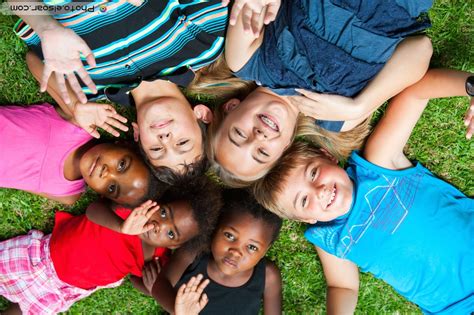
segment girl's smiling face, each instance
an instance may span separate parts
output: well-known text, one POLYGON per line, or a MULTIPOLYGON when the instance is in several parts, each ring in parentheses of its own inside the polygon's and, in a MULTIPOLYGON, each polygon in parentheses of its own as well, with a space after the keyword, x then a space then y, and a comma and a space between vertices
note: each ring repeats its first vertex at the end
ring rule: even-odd
POLYGON ((197 235, 199 231, 198 224, 194 218, 190 203, 185 201, 176 201, 163 205, 161 205, 157 212, 153 214, 148 223, 154 224, 154 228, 140 235, 142 241, 154 247, 166 247, 172 249, 176 249, 197 235))
POLYGON ((215 158, 225 169, 241 179, 250 181, 260 178, 275 163, 292 141, 299 112, 289 104, 281 97, 263 88, 258 88, 241 102, 234 99, 224 105, 227 114, 217 132, 213 145, 215 149, 215 158))
POLYGON ((143 198, 147 192, 150 172, 141 158, 128 147, 115 144, 105 143, 96 145, 83 154, 80 160, 79 168, 83 178, 90 187, 99 194, 120 204, 134 204, 143 198))
POLYGON ((232 276, 244 272, 252 270, 265 255, 271 243, 271 234, 264 221, 256 219, 251 215, 247 213, 232 213, 225 216, 219 225, 212 241, 211 248, 214 263, 219 271, 227 276, 232 276))

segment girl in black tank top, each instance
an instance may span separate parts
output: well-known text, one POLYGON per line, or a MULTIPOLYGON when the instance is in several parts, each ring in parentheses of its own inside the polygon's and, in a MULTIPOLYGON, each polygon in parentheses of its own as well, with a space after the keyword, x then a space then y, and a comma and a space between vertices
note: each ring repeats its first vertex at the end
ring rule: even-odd
POLYGON ((242 190, 229 190, 224 194, 225 206, 211 243, 211 254, 191 255, 181 250, 174 254, 167 268, 159 276, 153 288, 153 296, 167 310, 174 305, 174 299, 169 298, 171 289, 170 284, 174 284, 174 298, 179 287, 187 282, 192 277, 200 274, 211 281, 204 290, 209 301, 199 314, 258 314, 263 301, 263 309, 265 314, 281 314, 281 277, 279 269, 275 264, 264 258, 267 251, 278 235, 281 225, 281 219, 258 205, 251 196, 242 190))

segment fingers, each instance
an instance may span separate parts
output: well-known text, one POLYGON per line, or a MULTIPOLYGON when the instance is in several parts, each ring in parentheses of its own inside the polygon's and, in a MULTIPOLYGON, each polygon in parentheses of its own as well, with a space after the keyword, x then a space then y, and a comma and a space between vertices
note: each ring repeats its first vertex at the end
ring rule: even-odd
POLYGON ((75 73, 74 73, 65 74, 71 88, 74 92, 78 98, 79 101, 84 104, 87 103, 87 99, 76 77, 75 73))
POLYGON ((177 298, 178 296, 179 298, 183 296, 186 288, 187 286, 185 282, 184 284, 182 284, 178 290, 177 294, 177 298))
POLYGON ((87 132, 93 137, 97 139, 101 138, 100 137, 100 135, 95 126, 88 126, 86 129, 87 132))
POLYGON ((76 71, 77 75, 81 78, 82 82, 95 94, 97 93, 97 89, 89 74, 85 69, 83 66, 76 71))
MULTIPOLYGON (((199 294, 203 293, 204 289, 207 287, 210 282, 210 281, 211 280, 207 279, 203 281, 202 282, 197 288, 196 292, 199 294)), ((201 278, 202 280, 202 276, 201 274, 201 278)))
MULTIPOLYGON (((107 119, 105 123, 109 125, 110 126, 123 131, 125 132, 128 131, 129 127, 117 120, 113 117, 111 117, 107 119)), ((116 114, 119 116, 121 115, 116 114)))
POLYGON ((157 274, 161 272, 161 267, 159 259, 159 257, 155 257, 154 261, 155 261, 156 270, 157 274))
MULTIPOLYGON (((46 91, 49 79, 52 73, 52 70, 46 65, 45 64, 43 71, 40 84, 40 90, 41 92, 45 92, 46 91)), ((71 102, 69 101, 70 102, 65 102, 67 103, 71 102)))
MULTIPOLYGON (((231 25, 235 25, 238 17, 243 8, 245 4, 244 1, 240 0, 236 0, 233 5, 231 10, 231 14, 229 20, 229 24, 231 25)), ((229 2, 228 0, 227 3, 229 2)))
POLYGON ((277 15, 280 5, 281 2, 279 1, 274 2, 276 3, 272 3, 268 5, 264 19, 264 24, 267 25, 271 22, 274 21, 277 15))
POLYGON ((230 0, 222 0, 221 5, 223 7, 227 6, 229 4, 230 0))
POLYGON ((65 81, 64 75, 57 73, 55 73, 55 75, 58 87, 61 95, 63 99, 66 104, 70 104, 71 102, 68 91, 66 86, 65 81))
POLYGON ((208 301, 208 299, 207 294, 203 293, 199 301, 199 307, 202 309, 207 305, 208 301))

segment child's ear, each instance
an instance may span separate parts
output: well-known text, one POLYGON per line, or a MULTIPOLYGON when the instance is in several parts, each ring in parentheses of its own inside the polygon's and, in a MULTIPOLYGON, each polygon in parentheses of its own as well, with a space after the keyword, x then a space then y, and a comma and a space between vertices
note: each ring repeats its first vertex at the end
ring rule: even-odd
POLYGON ((233 110, 240 104, 240 100, 235 98, 234 98, 232 99, 231 99, 222 105, 225 113, 228 113, 233 110))
POLYGON ((317 220, 315 219, 303 219, 300 221, 310 224, 316 224, 317 222, 317 220))
POLYGON ((202 104, 197 104, 193 109, 194 112, 197 118, 203 122, 207 124, 211 123, 213 119, 213 114, 211 110, 206 106, 202 104))
POLYGON ((324 148, 320 148, 320 150, 325 156, 327 158, 331 161, 336 164, 338 164, 338 159, 334 157, 331 153, 324 148))
POLYGON ((135 142, 138 142, 139 138, 139 131, 138 124, 136 122, 132 122, 133 132, 133 137, 135 142))

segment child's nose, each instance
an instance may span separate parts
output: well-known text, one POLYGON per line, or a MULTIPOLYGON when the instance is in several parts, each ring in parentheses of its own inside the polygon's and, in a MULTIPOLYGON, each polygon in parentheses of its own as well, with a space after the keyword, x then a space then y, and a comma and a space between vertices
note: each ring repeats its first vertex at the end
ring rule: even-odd
POLYGON ((230 247, 229 251, 234 257, 239 258, 242 256, 242 252, 240 248, 236 246, 235 246, 231 248, 230 247))
POLYGON ((109 170, 107 165, 105 163, 102 167, 100 174, 100 178, 104 178, 108 176, 109 174, 109 170))
POLYGON ((162 142, 166 143, 167 142, 171 139, 171 133, 169 132, 163 132, 164 133, 160 133, 158 136, 162 142))

